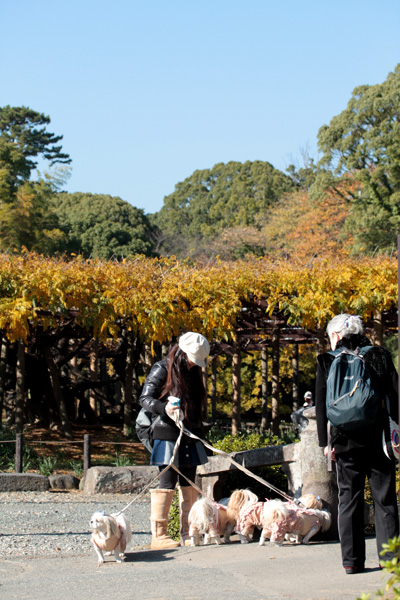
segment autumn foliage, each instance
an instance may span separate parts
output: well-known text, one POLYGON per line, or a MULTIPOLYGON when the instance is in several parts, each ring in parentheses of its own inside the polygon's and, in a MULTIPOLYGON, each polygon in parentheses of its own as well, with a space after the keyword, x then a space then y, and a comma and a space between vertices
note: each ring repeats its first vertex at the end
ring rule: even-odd
POLYGON ((395 307, 397 300, 397 262, 395 258, 381 257, 366 257, 361 261, 345 257, 337 261, 322 259, 302 267, 298 262, 274 262, 267 259, 255 259, 201 266, 170 259, 150 259, 141 256, 121 262, 105 262, 75 258, 71 260, 45 258, 33 253, 18 256, 0 255, 0 328, 11 342, 22 338, 26 343, 37 325, 44 329, 55 328, 61 323, 71 319, 101 341, 116 339, 124 328, 144 343, 168 341, 182 330, 199 330, 212 339, 234 339, 236 322, 244 302, 263 299, 267 301, 269 314, 276 308, 283 310, 289 322, 310 329, 323 326, 336 312, 347 311, 366 316, 395 307))

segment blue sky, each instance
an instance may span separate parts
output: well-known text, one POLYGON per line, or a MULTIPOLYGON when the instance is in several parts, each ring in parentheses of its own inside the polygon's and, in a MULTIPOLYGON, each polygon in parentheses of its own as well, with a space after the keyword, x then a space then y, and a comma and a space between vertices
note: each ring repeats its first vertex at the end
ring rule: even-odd
POLYGON ((49 131, 63 135, 63 148, 73 159, 71 176, 66 190, 116 195, 149 213, 158 211, 175 186, 195 170, 209 168, 219 162, 264 160, 283 170, 293 161, 301 167, 304 151, 316 158, 318 128, 344 109, 356 85, 382 83, 400 60, 400 2, 396 0, 299 1, 273 2, 269 0, 97 0, 0 0, 0 57, 3 65, 0 83, 0 105, 26 106, 51 116, 49 131))

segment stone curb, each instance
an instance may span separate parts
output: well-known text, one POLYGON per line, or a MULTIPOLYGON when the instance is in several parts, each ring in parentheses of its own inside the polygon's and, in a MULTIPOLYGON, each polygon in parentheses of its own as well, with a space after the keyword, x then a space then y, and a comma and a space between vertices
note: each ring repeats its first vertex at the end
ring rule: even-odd
MULTIPOLYGON (((0 492, 37 491, 80 489, 89 494, 108 493, 138 493, 158 475, 159 471, 157 467, 147 466, 115 467, 104 467, 100 466, 88 469, 85 477, 81 480, 69 474, 56 474, 48 476, 32 473, 0 473, 0 492)), ((159 485, 157 480, 155 486, 159 485)))
POLYGON ((14 473, 0 473, 0 492, 36 491, 48 491, 50 488, 49 478, 45 476, 38 474, 24 473, 20 474, 14 473))
MULTIPOLYGON (((99 466, 88 469, 85 476, 80 485, 80 489, 90 494, 103 493, 138 493, 155 478, 156 478, 159 472, 158 467, 150 466, 107 467, 103 466, 99 466)), ((154 485, 159 485, 157 480, 154 485)))

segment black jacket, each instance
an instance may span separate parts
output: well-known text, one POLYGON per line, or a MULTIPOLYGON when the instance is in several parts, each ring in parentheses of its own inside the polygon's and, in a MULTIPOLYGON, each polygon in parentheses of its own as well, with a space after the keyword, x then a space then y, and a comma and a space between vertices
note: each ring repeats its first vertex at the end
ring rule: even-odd
MULTIPOLYGON (((398 423, 398 377, 390 353, 384 348, 380 346, 375 346, 364 356, 374 383, 381 392, 381 399, 384 403, 386 394, 389 398, 390 404, 390 413, 393 419, 398 423)), ((329 352, 317 356, 316 399, 316 414, 319 445, 324 448, 328 444, 327 433, 326 400, 326 392, 328 373, 334 357, 329 352)), ((334 427, 331 427, 332 445, 337 453, 360 447, 373 443, 381 444, 382 435, 385 413, 382 409, 380 417, 373 427, 360 431, 349 432, 345 434, 334 427)), ((363 335, 352 334, 339 340, 336 348, 346 347, 351 350, 371 345, 370 341, 363 335)))
MULTIPOLYGON (((145 381, 139 401, 140 405, 144 408, 157 415, 161 416, 154 429, 154 439, 176 441, 179 435, 179 430, 175 423, 168 416, 165 411, 165 407, 168 401, 168 394, 163 396, 161 394, 162 389, 167 379, 168 373, 168 358, 155 363, 145 381)), ((195 423, 187 423, 184 420, 184 425, 194 434, 202 438, 202 426, 201 422, 195 423)), ((192 444, 197 441, 184 435, 181 441, 186 444, 192 444)), ((190 392, 190 370, 186 375, 188 379, 189 387, 190 392)))

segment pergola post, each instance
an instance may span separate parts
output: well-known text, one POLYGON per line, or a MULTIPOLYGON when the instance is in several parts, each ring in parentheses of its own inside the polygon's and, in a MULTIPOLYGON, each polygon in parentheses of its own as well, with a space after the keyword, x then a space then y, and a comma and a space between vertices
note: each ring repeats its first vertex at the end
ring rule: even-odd
POLYGON ((261 430, 264 431, 267 429, 268 425, 268 347, 263 347, 261 351, 261 362, 262 384, 262 403, 261 426, 261 430))
POLYGON ((279 407, 279 377, 280 347, 279 343, 280 339, 280 332, 279 328, 275 328, 272 334, 272 430, 275 435, 279 435, 279 426, 280 422, 279 407))
POLYGON ((241 427, 241 399, 240 394, 241 380, 240 373, 241 361, 240 348, 239 344, 235 344, 234 349, 232 365, 232 379, 233 395, 232 418, 232 433, 233 435, 237 434, 241 427))
POLYGON ((215 422, 216 416, 216 397, 217 375, 217 356, 214 356, 211 362, 211 418, 212 422, 215 422))
POLYGON ((293 407, 293 411, 297 411, 299 404, 299 348, 298 344, 294 344, 292 351, 292 389, 293 407))

